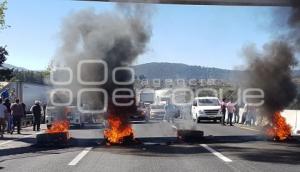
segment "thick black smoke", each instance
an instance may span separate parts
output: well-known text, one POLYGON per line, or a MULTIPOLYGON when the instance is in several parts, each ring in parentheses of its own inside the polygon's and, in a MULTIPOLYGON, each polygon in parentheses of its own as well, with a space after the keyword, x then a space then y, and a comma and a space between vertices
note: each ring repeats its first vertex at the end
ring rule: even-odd
POLYGON ((253 46, 249 46, 244 49, 244 53, 248 61, 248 87, 259 88, 263 90, 265 94, 265 102, 262 108, 262 114, 270 119, 275 111, 281 111, 289 105, 295 98, 297 94, 296 86, 292 80, 292 70, 297 64, 296 57, 300 50, 300 7, 294 7, 290 8, 287 8, 276 10, 277 16, 281 15, 276 25, 281 27, 282 31, 276 33, 274 40, 264 45, 262 52, 258 50, 253 46))
MULTIPOLYGON (((111 12, 96 13, 93 9, 89 9, 76 12, 65 18, 60 34, 62 43, 58 51, 55 59, 56 65, 72 68, 74 76, 73 83, 65 87, 72 90, 74 103, 75 105, 78 100, 77 94, 80 89, 85 88, 102 88, 106 90, 108 94, 109 109, 113 109, 118 114, 122 114, 131 113, 135 110, 135 106, 126 107, 124 108, 118 107, 112 104, 112 94, 115 89, 120 88, 128 88, 133 90, 133 84, 127 85, 118 85, 112 82, 112 71, 117 67, 125 67, 129 66, 136 60, 138 56, 142 54, 146 51, 146 47, 151 35, 151 27, 149 23, 151 14, 151 9, 141 4, 131 5, 118 5, 115 11, 111 12), (84 69, 78 74, 78 64, 83 60, 97 60, 99 59, 105 61, 108 66, 108 80, 105 84, 93 86, 81 84, 76 79, 79 74, 84 81, 99 81, 103 79, 104 67, 99 64, 94 64, 84 65, 84 69)), ((87 104, 90 110, 102 108, 103 102, 103 96, 92 93, 83 96, 82 103, 87 104)), ((127 72, 117 72, 117 80, 126 81, 132 76, 127 72)))

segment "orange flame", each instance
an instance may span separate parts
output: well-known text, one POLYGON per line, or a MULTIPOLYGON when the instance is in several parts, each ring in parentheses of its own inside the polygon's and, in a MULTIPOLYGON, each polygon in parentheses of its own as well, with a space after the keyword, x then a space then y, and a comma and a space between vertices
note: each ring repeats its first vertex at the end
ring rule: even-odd
POLYGON ((69 122, 67 120, 63 120, 61 121, 56 121, 52 124, 51 128, 47 130, 47 133, 55 133, 68 132, 69 128, 69 122))
POLYGON ((269 137, 273 137, 273 138, 281 141, 287 139, 291 134, 291 126, 287 124, 285 118, 281 116, 280 112, 275 112, 275 113, 272 120, 272 127, 266 129, 266 133, 269 137))
POLYGON ((133 137, 133 130, 130 124, 128 123, 124 124, 123 119, 122 121, 121 117, 114 115, 109 115, 108 120, 109 128, 105 129, 104 132, 104 137, 108 139, 109 143, 117 143, 119 144, 123 142, 124 138, 129 137, 133 137))

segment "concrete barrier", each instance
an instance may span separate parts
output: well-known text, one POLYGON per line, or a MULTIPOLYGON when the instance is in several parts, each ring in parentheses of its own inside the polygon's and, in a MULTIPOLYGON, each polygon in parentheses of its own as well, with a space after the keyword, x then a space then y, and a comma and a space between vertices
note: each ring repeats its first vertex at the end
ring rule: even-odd
MULTIPOLYGON (((300 135, 300 110, 289 110, 287 109, 283 111, 282 110, 281 114, 286 120, 286 121, 292 128, 293 135, 300 135)), ((239 117, 240 115, 240 122, 241 122, 243 111, 244 113, 244 109, 242 108, 240 108, 239 117)))
POLYGON ((283 117, 285 117, 288 124, 291 125, 293 133, 293 135, 300 135, 300 111, 298 110, 285 110, 281 113, 283 117))

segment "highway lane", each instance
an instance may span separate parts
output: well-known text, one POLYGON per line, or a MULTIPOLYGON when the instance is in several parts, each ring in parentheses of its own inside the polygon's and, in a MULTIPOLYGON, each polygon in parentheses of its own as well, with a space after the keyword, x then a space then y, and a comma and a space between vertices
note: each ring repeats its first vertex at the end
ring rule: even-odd
POLYGON ((100 143, 103 141, 103 127, 100 125, 93 125, 81 130, 75 129, 71 129, 71 143, 69 147, 50 148, 38 147, 34 146, 34 138, 27 138, 0 146, 0 170, 5 171, 107 171, 213 171, 299 171, 300 160, 300 156, 299 142, 281 143, 267 141, 258 132, 237 127, 224 126, 209 122, 196 124, 189 120, 176 120, 176 124, 172 124, 158 120, 152 120, 148 123, 139 122, 135 122, 133 126, 135 130, 135 136, 145 143, 140 145, 120 146, 106 146, 100 143), (206 136, 197 142, 187 143, 176 139, 177 132, 174 127, 178 128, 203 130, 206 136), (218 153, 233 161, 231 162, 226 162, 203 146, 204 144, 218 153), (76 161, 75 165, 69 165, 75 158, 76 161), (79 155, 80 159, 76 159, 79 155))
MULTIPOLYGON (((181 121, 176 124, 177 128, 183 125, 182 123, 189 123, 191 127, 196 125, 196 128, 204 131, 205 135, 204 139, 202 141, 214 149, 226 156, 230 158, 234 162, 230 164, 232 168, 238 171, 247 171, 251 172, 256 171, 258 172, 263 171, 299 171, 300 167, 300 141, 294 140, 287 142, 280 142, 270 141, 262 135, 260 131, 256 131, 251 129, 247 129, 248 127, 237 125, 233 127, 229 126, 224 126, 217 124, 209 122, 205 122, 198 124, 193 124, 193 122, 187 121, 181 121)), ((184 126, 188 126, 187 124, 184 126)))

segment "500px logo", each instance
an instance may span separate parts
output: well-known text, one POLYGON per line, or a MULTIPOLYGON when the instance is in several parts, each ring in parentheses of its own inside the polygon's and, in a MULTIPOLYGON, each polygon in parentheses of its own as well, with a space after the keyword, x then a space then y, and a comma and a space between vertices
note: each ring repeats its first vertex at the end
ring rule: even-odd
MULTIPOLYGON (((50 101, 52 105, 57 106, 71 106, 73 101, 74 96, 73 90, 69 87, 81 87, 76 93, 78 110, 83 113, 103 113, 107 111, 108 101, 108 94, 106 90, 98 87, 107 83, 108 81, 108 66, 106 62, 102 60, 83 60, 78 63, 77 68, 77 77, 76 77, 78 84, 72 85, 75 78, 74 73, 71 68, 67 67, 57 67, 50 71, 50 81, 56 88, 51 91, 50 96, 50 101), (101 101, 102 105, 101 109, 92 110, 83 106, 87 102, 83 102, 83 98, 86 93, 102 95, 101 101), (98 74, 103 76, 101 80, 91 81, 93 80, 87 80, 83 75, 84 72, 89 70, 89 65, 98 65, 98 68, 104 69, 98 74), (61 101, 57 101, 56 97, 63 97, 67 100, 61 101), (81 88, 85 86, 88 88, 81 88)), ((129 67, 117 67, 112 70, 112 82, 117 85, 130 85, 134 83, 135 79, 135 74, 133 69, 129 67), (116 74, 126 72, 131 76, 125 81, 120 81, 116 74)), ((129 106, 133 105, 134 92, 132 89, 124 88, 116 88, 112 94, 112 100, 115 105, 120 106, 129 106), (131 99, 129 102, 123 103, 118 102, 117 99, 131 99), (126 95, 120 94, 126 92, 126 95)))

